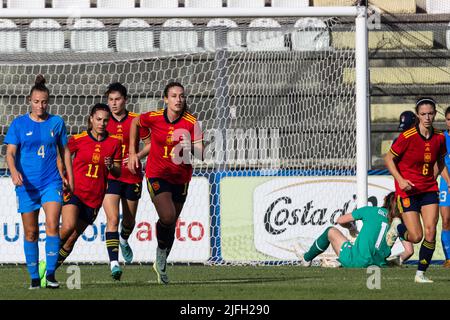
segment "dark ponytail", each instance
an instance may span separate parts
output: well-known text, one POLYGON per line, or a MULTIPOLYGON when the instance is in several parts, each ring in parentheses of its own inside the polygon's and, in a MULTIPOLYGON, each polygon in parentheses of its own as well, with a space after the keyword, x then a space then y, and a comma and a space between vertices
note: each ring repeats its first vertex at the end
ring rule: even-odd
POLYGON ((47 93, 48 97, 50 94, 49 89, 45 86, 46 80, 42 74, 38 74, 36 77, 34 86, 31 88, 29 96, 30 94, 30 98, 31 96, 34 91, 39 91, 47 93))

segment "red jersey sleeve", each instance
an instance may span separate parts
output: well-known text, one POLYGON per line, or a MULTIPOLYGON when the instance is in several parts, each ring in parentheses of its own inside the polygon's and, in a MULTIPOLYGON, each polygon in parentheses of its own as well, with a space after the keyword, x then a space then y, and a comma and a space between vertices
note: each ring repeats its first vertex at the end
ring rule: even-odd
POLYGON ((441 146, 439 150, 438 160, 439 159, 445 158, 445 157, 447 154, 447 150, 446 145, 445 136, 442 135, 443 138, 441 139, 443 140, 441 144, 441 146))
POLYGON ((71 154, 73 154, 78 150, 78 146, 77 141, 75 138, 76 137, 71 136, 73 137, 69 138, 68 145, 69 149, 71 154))
POLYGON ((152 118, 151 116, 152 112, 146 112, 148 113, 141 114, 139 117, 139 126, 142 128, 147 128, 147 130, 151 127, 152 123, 152 118))
POLYGON ((401 157, 403 153, 407 150, 410 139, 406 139, 403 133, 399 135, 399 136, 392 146, 391 145, 390 152, 395 155, 393 156, 400 157, 401 157))
POLYGON ((150 130, 148 128, 144 127, 139 127, 139 135, 141 140, 144 140, 150 137, 150 130))

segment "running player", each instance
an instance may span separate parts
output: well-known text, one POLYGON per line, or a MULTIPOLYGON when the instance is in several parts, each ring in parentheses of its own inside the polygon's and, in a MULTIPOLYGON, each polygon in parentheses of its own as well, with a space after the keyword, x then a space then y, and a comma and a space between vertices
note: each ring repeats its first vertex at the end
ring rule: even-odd
POLYGON ((109 107, 105 104, 98 103, 91 109, 88 124, 88 130, 70 138, 68 144, 71 154, 74 155, 73 160, 73 164, 75 188, 73 193, 69 194, 65 194, 64 203, 62 210, 62 224, 60 232, 61 242, 61 248, 59 252, 57 268, 59 267, 71 252, 79 236, 83 233, 85 229, 95 221, 106 191, 108 173, 116 177, 120 176, 121 170, 121 144, 120 140, 109 134, 106 129, 110 116, 110 112, 109 107))
POLYGON ((197 158, 203 159, 203 136, 196 118, 187 111, 185 92, 184 88, 179 82, 171 82, 164 88, 164 101, 167 106, 164 110, 142 114, 133 120, 130 130, 129 170, 134 172, 139 165, 135 147, 138 139, 138 126, 151 129, 151 145, 146 167, 146 173, 147 185, 150 195, 159 217, 156 225, 158 245, 156 252, 156 260, 153 267, 157 275, 158 283, 167 285, 169 281, 166 269, 166 262, 174 241, 176 223, 185 202, 193 170, 190 160, 191 151, 197 158))
MULTIPOLYGON (((118 260, 119 242, 125 262, 130 263, 133 258, 133 253, 128 241, 135 225, 135 218, 142 189, 142 180, 143 178, 142 167, 137 167, 135 175, 128 170, 129 130, 132 120, 139 115, 128 111, 125 107, 127 100, 127 89, 120 83, 111 83, 105 94, 110 109, 112 114, 106 129, 109 133, 114 135, 121 140, 122 159, 123 159, 120 177, 115 177, 110 173, 108 177, 108 181, 106 193, 103 203, 103 207, 105 211, 107 224, 105 236, 111 271, 114 279, 119 280, 122 274, 118 260), (120 204, 122 201, 122 219, 120 237, 118 231, 120 204)), ((140 160, 147 155, 150 148, 149 143, 149 133, 148 129, 141 128, 140 132, 140 136, 146 144, 146 147, 137 154, 140 160)))
POLYGON ((393 221, 387 235, 387 243, 392 246, 398 236, 405 240, 415 243, 422 241, 424 230, 425 236, 419 251, 419 262, 414 281, 420 283, 429 283, 434 282, 424 275, 431 261, 435 248, 436 227, 439 214, 439 195, 436 177, 442 169, 446 170, 444 160, 446 153, 445 137, 443 133, 433 128, 433 124, 436 113, 436 102, 431 98, 420 98, 416 103, 416 114, 419 120, 417 125, 401 134, 395 142, 385 157, 386 166, 394 178, 399 209, 401 213, 403 222, 398 218, 393 221), (423 223, 423 230, 420 219, 421 215, 423 223), (438 173, 434 168, 437 163, 438 173))

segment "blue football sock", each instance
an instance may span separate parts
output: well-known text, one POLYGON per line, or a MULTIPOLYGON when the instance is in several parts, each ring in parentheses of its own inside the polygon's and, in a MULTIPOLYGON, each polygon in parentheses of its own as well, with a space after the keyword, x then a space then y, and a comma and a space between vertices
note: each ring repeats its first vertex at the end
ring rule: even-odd
POLYGON ((48 236, 47 234, 45 247, 46 253, 46 259, 47 275, 53 275, 55 272, 57 262, 59 253, 60 240, 59 236, 48 236))
POLYGON ((441 235, 442 246, 445 256, 446 260, 450 259, 450 230, 442 230, 441 235))
POLYGON ((24 249, 27 267, 28 271, 30 275, 31 279, 39 279, 38 263, 39 257, 39 250, 38 243, 37 241, 33 242, 30 242, 25 239, 24 240, 24 249))

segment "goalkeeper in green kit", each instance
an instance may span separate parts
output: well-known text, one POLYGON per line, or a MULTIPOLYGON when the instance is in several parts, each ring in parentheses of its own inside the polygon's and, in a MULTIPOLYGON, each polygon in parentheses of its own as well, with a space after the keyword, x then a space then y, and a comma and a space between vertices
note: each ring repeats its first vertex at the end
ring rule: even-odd
POLYGON ((353 244, 347 239, 341 231, 334 227, 328 227, 319 238, 315 240, 309 251, 303 254, 296 252, 302 266, 310 266, 313 259, 317 256, 325 251, 331 244, 342 266, 348 268, 362 268, 374 265, 381 267, 387 266, 386 259, 391 253, 391 247, 386 244, 386 235, 393 218, 398 217, 400 214, 397 207, 395 193, 391 192, 385 197, 383 207, 375 207, 367 206, 363 207, 339 217, 337 223, 350 230, 350 234, 355 235, 357 231, 354 221, 359 220, 363 220, 363 226, 356 239, 353 244))

